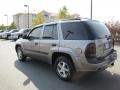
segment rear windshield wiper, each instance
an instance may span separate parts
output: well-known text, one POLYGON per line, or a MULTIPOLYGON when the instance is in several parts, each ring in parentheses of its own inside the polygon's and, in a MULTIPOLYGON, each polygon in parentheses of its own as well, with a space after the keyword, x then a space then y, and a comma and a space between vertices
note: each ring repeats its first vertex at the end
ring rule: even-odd
POLYGON ((68 30, 66 35, 65 38, 66 39, 70 34, 74 34, 74 32, 68 30))

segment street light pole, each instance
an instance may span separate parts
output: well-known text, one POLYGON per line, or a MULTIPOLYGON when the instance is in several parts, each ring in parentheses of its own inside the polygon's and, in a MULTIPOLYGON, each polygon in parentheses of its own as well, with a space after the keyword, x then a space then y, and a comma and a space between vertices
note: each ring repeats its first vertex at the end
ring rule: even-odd
POLYGON ((29 5, 25 5, 23 6, 28 8, 28 29, 29 27, 29 5))
POLYGON ((33 10, 32 17, 32 22, 33 22, 35 15, 35 10, 33 10))
POLYGON ((7 14, 3 15, 7 17, 7 23, 6 30, 8 30, 8 15, 7 14))
POLYGON ((91 0, 91 21, 93 18, 93 14, 92 16, 93 12, 93 0, 91 0))

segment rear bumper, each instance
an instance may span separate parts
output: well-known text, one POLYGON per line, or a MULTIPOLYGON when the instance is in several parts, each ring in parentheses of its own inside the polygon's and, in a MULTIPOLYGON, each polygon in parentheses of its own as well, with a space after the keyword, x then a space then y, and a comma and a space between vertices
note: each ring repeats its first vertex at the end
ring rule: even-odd
POLYGON ((7 35, 2 35, 2 38, 5 39, 7 38, 7 35))
MULTIPOLYGON (((93 63, 95 64, 91 63, 89 63, 84 57, 81 61, 81 58, 79 58, 78 57, 77 62, 79 66, 77 67, 77 71, 96 71, 103 70, 109 67, 114 65, 114 63, 117 58, 117 54, 116 50, 113 50, 110 54, 103 58, 102 62, 99 63, 93 63)), ((100 62, 99 61, 96 57, 96 61, 97 61, 100 62)), ((91 60, 92 60, 92 59, 91 58, 91 60)))

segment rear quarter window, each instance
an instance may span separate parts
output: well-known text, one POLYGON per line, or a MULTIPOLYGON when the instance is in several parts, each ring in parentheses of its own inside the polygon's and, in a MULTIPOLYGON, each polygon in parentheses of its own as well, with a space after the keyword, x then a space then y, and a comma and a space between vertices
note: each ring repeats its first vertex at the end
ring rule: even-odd
POLYGON ((85 23, 85 24, 88 29, 89 31, 90 29, 90 31, 96 40, 97 39, 101 39, 106 37, 106 35, 109 36, 111 36, 111 34, 109 30, 104 23, 95 21, 90 22, 90 21, 86 22, 85 23))

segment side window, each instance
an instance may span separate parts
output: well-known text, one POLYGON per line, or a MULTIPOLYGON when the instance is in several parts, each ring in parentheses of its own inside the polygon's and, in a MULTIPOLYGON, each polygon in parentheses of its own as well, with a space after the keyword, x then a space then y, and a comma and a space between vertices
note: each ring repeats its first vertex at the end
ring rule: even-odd
POLYGON ((40 39, 40 34, 41 36, 43 27, 41 26, 42 27, 38 27, 32 30, 32 31, 29 35, 30 38, 33 39, 40 39))
POLYGON ((46 25, 44 29, 43 35, 43 39, 50 39, 57 40, 58 38, 58 37, 57 24, 52 24, 54 25, 46 25))

